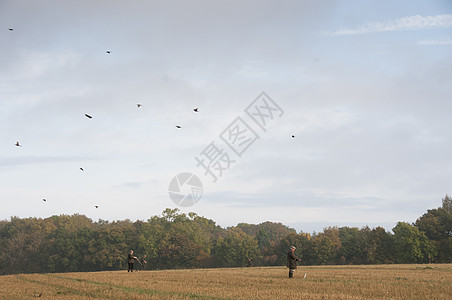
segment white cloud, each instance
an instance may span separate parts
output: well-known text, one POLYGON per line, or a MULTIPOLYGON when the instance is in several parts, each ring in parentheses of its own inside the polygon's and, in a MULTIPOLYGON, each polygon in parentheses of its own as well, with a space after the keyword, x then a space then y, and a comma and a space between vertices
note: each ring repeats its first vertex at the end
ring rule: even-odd
POLYGON ((418 41, 417 44, 418 45, 434 46, 451 45, 452 45, 452 38, 442 38, 444 39, 426 40, 418 41))
POLYGON ((452 27, 452 14, 442 14, 444 15, 428 16, 424 16, 426 17, 420 15, 410 16, 392 20, 388 20, 381 22, 377 22, 367 23, 358 27, 354 29, 341 29, 337 31, 332 33, 332 35, 356 35, 380 32, 398 31, 415 30, 429 29, 446 28, 452 27))

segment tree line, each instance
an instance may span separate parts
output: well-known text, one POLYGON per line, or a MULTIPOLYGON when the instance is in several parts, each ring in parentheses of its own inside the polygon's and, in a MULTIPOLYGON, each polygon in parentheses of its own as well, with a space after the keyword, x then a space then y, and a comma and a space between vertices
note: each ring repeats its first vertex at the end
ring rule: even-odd
POLYGON ((452 199, 447 195, 442 200, 442 206, 428 211, 411 224, 400 221, 390 232, 381 227, 372 228, 340 227, 328 227, 321 232, 312 234, 299 232, 280 223, 266 222, 257 225, 243 223, 227 228, 220 227, 212 220, 199 216, 194 213, 182 213, 177 209, 165 209, 161 216, 154 216, 146 221, 109 221, 101 220, 95 222, 83 215, 62 215, 45 218, 23 218, 13 217, 9 220, 0 221, 0 274, 116 270, 127 269, 127 253, 131 249, 140 257, 147 255, 147 269, 238 267, 248 265, 248 258, 253 258, 254 265, 261 266, 285 265, 287 250, 293 244, 296 248, 303 265, 348 264, 439 263, 452 263, 452 199))

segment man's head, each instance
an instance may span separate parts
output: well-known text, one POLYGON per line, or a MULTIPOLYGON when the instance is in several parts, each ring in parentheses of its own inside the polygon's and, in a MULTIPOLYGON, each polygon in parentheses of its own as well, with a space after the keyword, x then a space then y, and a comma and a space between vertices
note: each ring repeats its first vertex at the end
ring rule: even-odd
POLYGON ((292 252, 296 250, 296 247, 295 246, 291 246, 290 249, 292 252))
POLYGON ((130 250, 130 254, 133 254, 133 250, 130 250))

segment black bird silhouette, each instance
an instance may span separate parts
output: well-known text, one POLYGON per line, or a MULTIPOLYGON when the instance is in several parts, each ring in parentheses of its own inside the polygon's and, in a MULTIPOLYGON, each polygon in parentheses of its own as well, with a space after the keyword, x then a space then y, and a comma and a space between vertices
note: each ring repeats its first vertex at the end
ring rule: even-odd
POLYGON ((295 135, 290 136, 293 138, 295 138, 295 135))
POLYGON ((107 54, 111 54, 111 51, 107 50, 106 52, 107 54))
POLYGON ((137 105, 138 109, 139 108, 143 105, 139 103, 137 105))
POLYGON ((15 143, 15 146, 20 147, 21 147, 21 146, 18 141, 15 143))
POLYGON ((96 210, 98 207, 98 205, 95 205, 96 210))
POLYGON ((183 128, 179 125, 176 125, 176 128, 180 128, 178 129, 183 128))
POLYGON ((80 169, 81 171, 85 171, 84 170, 81 166, 80 169))
POLYGON ((43 199, 44 202, 46 202, 46 199, 43 199))
POLYGON ((198 108, 194 108, 194 110, 193 108, 194 112, 198 112, 198 108))
POLYGON ((92 116, 87 114, 85 114, 86 117, 90 119, 92 118, 92 116))
POLYGON ((14 29, 13 28, 9 28, 8 30, 13 31, 14 29))

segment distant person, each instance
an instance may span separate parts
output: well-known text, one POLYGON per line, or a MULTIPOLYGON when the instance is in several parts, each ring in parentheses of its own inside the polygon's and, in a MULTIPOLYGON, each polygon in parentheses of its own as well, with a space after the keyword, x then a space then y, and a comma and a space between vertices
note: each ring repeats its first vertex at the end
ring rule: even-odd
POLYGON ((297 267, 297 261, 300 261, 300 259, 295 256, 294 251, 297 249, 293 246, 291 246, 287 254, 287 266, 289 269, 289 278, 293 278, 294 272, 297 267))
POLYGON ((145 254, 141 259, 140 257, 140 261, 142 268, 142 270, 145 270, 146 265, 147 261, 146 262, 147 257, 145 254))
POLYGON ((248 267, 253 267, 253 258, 248 258, 248 267))
POLYGON ((129 254, 128 255, 128 272, 133 272, 134 264, 135 259, 137 259, 137 257, 133 255, 133 250, 130 250, 129 254))

